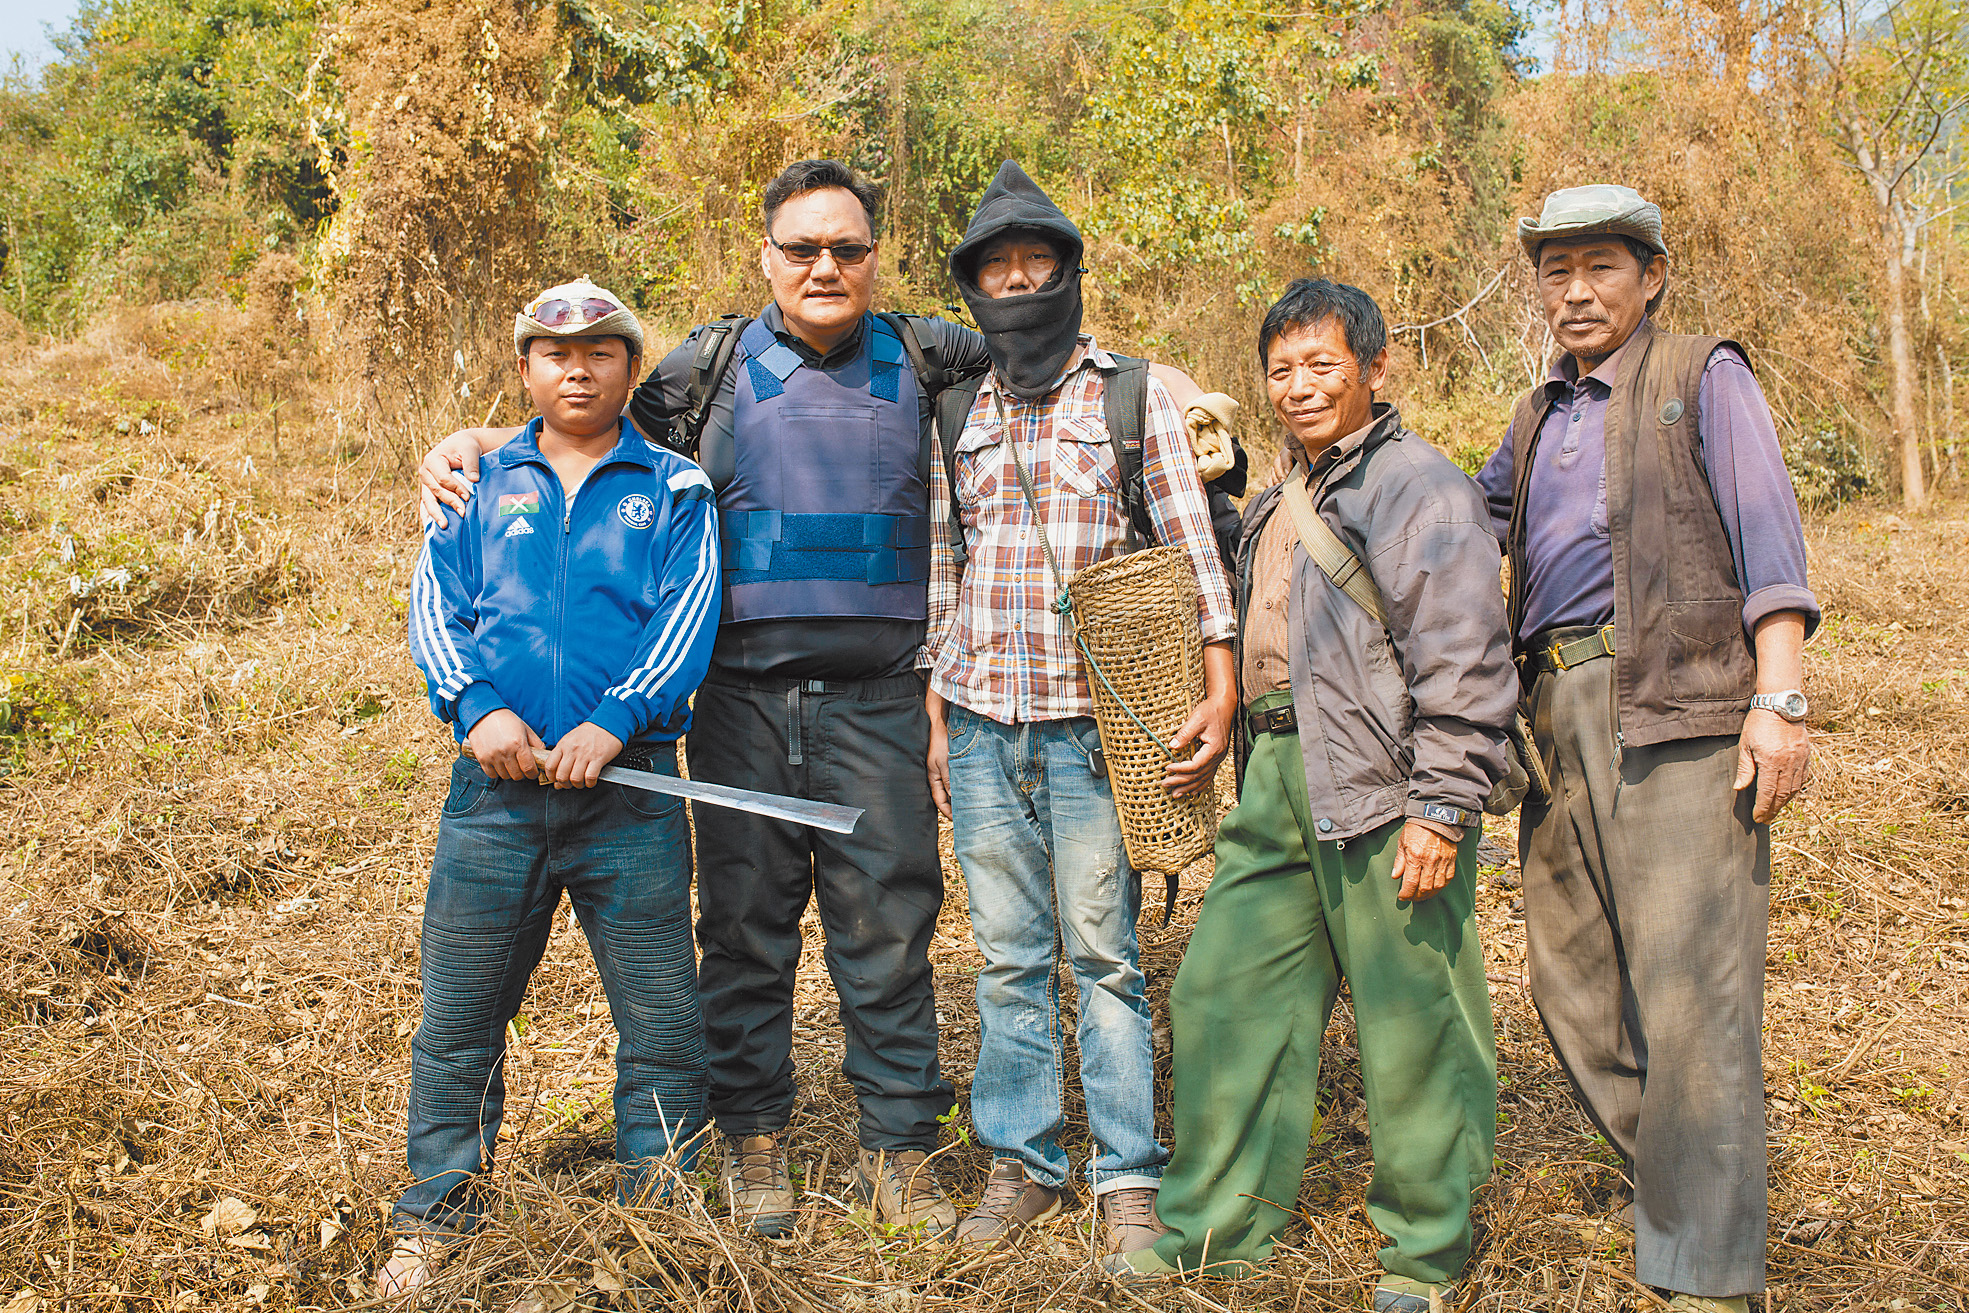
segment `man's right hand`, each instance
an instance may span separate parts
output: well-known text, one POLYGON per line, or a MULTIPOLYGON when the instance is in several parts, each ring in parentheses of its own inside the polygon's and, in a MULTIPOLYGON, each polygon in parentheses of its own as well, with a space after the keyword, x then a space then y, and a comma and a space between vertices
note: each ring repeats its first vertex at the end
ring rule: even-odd
POLYGON ((419 508, 422 517, 442 528, 447 524, 444 506, 462 513, 473 492, 472 485, 479 479, 479 463, 482 453, 495 450, 521 431, 517 428, 475 428, 457 431, 440 442, 424 458, 415 473, 420 490, 419 508))
POLYGON ((926 690, 926 707, 930 726, 927 766, 929 784, 933 799, 940 814, 947 819, 951 817, 948 759, 948 732, 945 701, 935 690, 926 690))
POLYGON ((547 748, 537 735, 511 710, 502 708, 487 714, 473 725, 467 736, 467 744, 482 770, 493 778, 518 781, 538 779, 539 769, 536 753, 544 754, 547 748))

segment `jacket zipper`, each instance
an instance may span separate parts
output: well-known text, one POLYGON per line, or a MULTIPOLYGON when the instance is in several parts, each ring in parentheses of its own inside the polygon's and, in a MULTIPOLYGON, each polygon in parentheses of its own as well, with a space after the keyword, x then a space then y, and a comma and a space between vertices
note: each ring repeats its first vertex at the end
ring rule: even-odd
MULTIPOLYGON (((555 696, 555 714, 564 719, 563 694, 565 687, 563 654, 566 643, 565 620, 569 580, 568 576, 570 552, 572 513, 582 491, 603 463, 599 463, 586 472, 571 494, 563 490, 563 534, 558 545, 557 561, 553 669, 555 696)), ((556 488, 561 488, 561 481, 549 466, 556 488)))

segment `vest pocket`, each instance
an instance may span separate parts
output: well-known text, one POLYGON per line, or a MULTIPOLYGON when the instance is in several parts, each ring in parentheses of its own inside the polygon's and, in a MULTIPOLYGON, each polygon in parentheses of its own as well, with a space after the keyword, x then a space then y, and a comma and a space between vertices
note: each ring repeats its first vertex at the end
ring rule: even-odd
POLYGON ((1737 702, 1746 695, 1745 667, 1750 665, 1742 633, 1741 600, 1733 598, 1667 603, 1664 614, 1666 634, 1666 675, 1670 692, 1680 701, 1737 702))

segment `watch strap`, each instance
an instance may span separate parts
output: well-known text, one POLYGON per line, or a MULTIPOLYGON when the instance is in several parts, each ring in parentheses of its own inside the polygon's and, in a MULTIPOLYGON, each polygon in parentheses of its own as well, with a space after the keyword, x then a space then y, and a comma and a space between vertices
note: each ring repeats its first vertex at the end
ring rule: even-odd
POLYGON ((1423 804, 1419 811, 1420 818, 1445 824, 1466 827, 1478 824, 1482 818, 1481 812, 1462 809, 1446 804, 1432 802, 1423 804))
POLYGON ((1793 723, 1804 720, 1805 707, 1795 713, 1788 708, 1794 697, 1800 705, 1807 702, 1801 690, 1792 689, 1766 694, 1754 694, 1750 702, 1750 710, 1762 709, 1770 711, 1793 723))

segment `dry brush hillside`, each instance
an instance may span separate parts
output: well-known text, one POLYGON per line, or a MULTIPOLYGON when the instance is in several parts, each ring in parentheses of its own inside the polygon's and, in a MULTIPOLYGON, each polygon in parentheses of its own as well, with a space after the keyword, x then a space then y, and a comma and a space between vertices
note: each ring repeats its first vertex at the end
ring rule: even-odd
MULTIPOLYGON (((200 303, 130 313, 67 345, 11 340, 0 414, 0 755, 0 1300, 5 1311, 365 1307, 389 1201, 400 1186, 409 1035, 417 1017, 417 923, 450 742, 429 715, 401 643, 404 596, 417 542, 407 493, 357 413, 336 413, 277 334, 227 305, 200 303)), ((1959 497, 1916 519, 1853 505, 1809 523, 1815 577, 1830 618, 1810 651, 1819 782, 1777 828, 1768 1017, 1773 1310, 1969 1309, 1969 875, 1969 605, 1969 503, 1959 497)), ((1329 1039, 1326 1112, 1301 1200, 1306 1218, 1262 1280, 1121 1291, 1090 1274, 1085 1211, 1065 1216, 1016 1261, 969 1266, 944 1248, 872 1229, 843 1186, 851 1119, 831 989, 810 956, 796 1022, 805 1102, 791 1133, 804 1220, 785 1245, 740 1239, 690 1192, 673 1208, 631 1218, 607 1203, 611 1029, 580 934, 558 931, 516 1029, 498 1218, 424 1298, 422 1308, 503 1309, 530 1291, 536 1308, 1190 1310, 1359 1308, 1377 1243, 1360 1206, 1369 1161, 1345 1007, 1329 1039)), ((1471 1307, 1490 1310, 1644 1309, 1659 1301, 1631 1284, 1621 1235, 1603 1224, 1613 1174, 1549 1057, 1526 991, 1507 825, 1492 837, 1480 906, 1504 1067, 1497 1172, 1483 1202, 1471 1307)), ((976 1045, 974 954, 955 868, 935 957, 949 1071, 963 1089, 976 1045)), ((1154 1001, 1161 1009, 1208 871, 1192 871, 1173 925, 1143 929, 1154 1001)), ((956 1141, 946 1177, 968 1195, 982 1186, 985 1154, 956 1141)))

